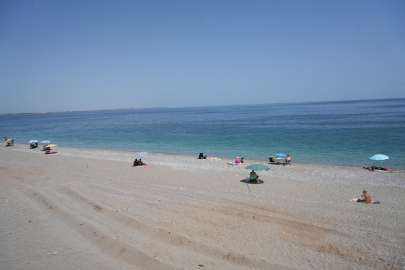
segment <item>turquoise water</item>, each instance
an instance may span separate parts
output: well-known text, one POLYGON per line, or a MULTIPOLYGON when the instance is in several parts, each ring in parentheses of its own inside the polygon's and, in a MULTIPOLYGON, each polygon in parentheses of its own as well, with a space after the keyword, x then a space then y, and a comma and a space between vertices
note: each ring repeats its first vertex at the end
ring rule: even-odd
POLYGON ((295 162, 364 166, 373 164, 405 170, 405 99, 390 99, 388 100, 374 100, 281 104, 226 106, 181 108, 77 112, 9 115, 0 115, 0 128, 2 136, 13 137, 16 143, 26 143, 30 140, 49 140, 61 146, 122 150, 137 152, 142 151, 197 155, 201 152, 213 156, 234 158, 238 156, 248 159, 263 159, 280 152, 290 155, 295 162), (390 157, 389 160, 377 162, 368 159, 375 154, 384 154, 390 157))

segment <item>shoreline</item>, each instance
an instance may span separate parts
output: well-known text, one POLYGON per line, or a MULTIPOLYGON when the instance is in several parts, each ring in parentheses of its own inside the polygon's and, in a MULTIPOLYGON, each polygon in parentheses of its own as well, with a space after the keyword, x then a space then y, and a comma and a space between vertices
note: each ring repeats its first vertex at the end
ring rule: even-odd
MULTIPOLYGON (((142 150, 136 151, 131 151, 119 149, 114 149, 92 148, 81 147, 65 146, 57 146, 58 148, 71 149, 76 149, 79 151, 99 151, 103 152, 108 151, 112 153, 117 152, 128 153, 134 155, 139 152, 143 152, 142 150)), ((322 166, 342 167, 355 168, 363 168, 363 166, 371 167, 373 165, 353 165, 337 164, 321 163, 299 162, 292 161, 292 164, 295 164, 303 166, 307 165, 322 166)), ((197 160, 199 152, 195 154, 197 155, 193 155, 174 153, 152 152, 148 152, 148 155, 160 155, 175 156, 196 157, 197 160)), ((273 166, 283 166, 282 164, 276 165, 269 163, 268 159, 247 159, 252 162, 249 164, 259 163, 268 165, 273 166)), ((19 146, 18 149, 24 149, 24 146, 26 146, 27 150, 40 150, 41 144, 38 149, 29 149, 29 144, 15 143, 14 146, 19 146)), ((227 160, 227 162, 234 162, 236 157, 230 158, 232 157, 210 156, 208 157, 213 157, 217 158, 221 160, 227 160)), ((404 173, 405 169, 389 168, 394 169, 400 172, 404 173)), ((369 161, 370 164, 374 163, 378 166, 378 161, 369 161)))
MULTIPOLYGON (((397 170, 397 172, 370 172, 359 166, 318 164, 312 163, 296 163, 292 162, 291 165, 275 165, 263 160, 246 160, 245 166, 228 165, 228 161, 234 163, 235 160, 221 157, 214 157, 218 160, 198 159, 197 155, 193 156, 189 155, 160 153, 154 153, 152 152, 141 158, 148 165, 162 165, 173 169, 194 172, 236 172, 248 176, 250 172, 243 167, 258 163, 266 165, 270 168, 268 171, 261 171, 259 175, 308 181, 321 183, 336 184, 351 184, 355 183, 362 184, 366 186, 395 186, 405 188, 404 174, 405 170, 397 170)), ((59 152, 55 155, 96 159, 127 162, 130 164, 133 162, 132 156, 138 152, 118 150, 104 150, 88 148, 70 147, 62 147, 58 146, 54 149, 59 152)), ((15 144, 15 150, 24 152, 42 153, 41 149, 29 149, 25 144, 15 144)))
POLYGON ((244 182, 250 171, 242 167, 227 165, 228 158, 216 161, 200 160, 196 156, 174 155, 150 153, 142 158, 149 168, 131 167, 133 152, 59 147, 55 147, 56 155, 46 155, 39 149, 28 149, 26 145, 19 144, 12 147, 0 147, 0 211, 2 223, 0 238, 3 243, 0 252, 0 264, 6 269, 73 269, 206 269, 347 269, 404 269, 403 256, 405 249, 405 210, 405 187, 403 171, 396 173, 369 172, 360 167, 302 164, 294 163, 290 166, 270 166, 270 171, 259 171, 261 184, 244 182), (359 197, 364 188, 370 193, 372 201, 378 201, 382 204, 365 204, 349 201, 359 197))
MULTIPOLYGON (((294 161, 294 156, 292 162, 296 164, 320 165, 333 166, 364 167, 365 166, 369 167, 374 166, 382 167, 386 167, 390 169, 405 171, 405 165, 397 164, 397 166, 390 164, 386 164, 386 161, 377 161, 369 159, 364 160, 364 162, 358 165, 344 164, 335 161, 336 163, 332 162, 328 163, 306 162, 302 162, 294 161)), ((146 150, 130 151, 125 149, 119 148, 101 148, 103 147, 97 148, 98 147, 93 148, 78 146, 61 146, 60 147, 58 143, 58 148, 63 147, 69 149, 69 148, 74 149, 83 149, 105 151, 128 152, 135 153, 139 152, 143 152, 146 150)), ((169 152, 149 152, 147 153, 154 154, 170 155, 189 156, 198 156, 199 152, 196 152, 194 155, 190 154, 179 153, 169 152)), ((223 159, 229 159, 229 161, 235 161, 236 156, 231 157, 229 156, 214 156, 223 159)), ((268 158, 261 159, 248 159, 258 161, 262 163, 268 160, 268 158)), ((29 144, 27 143, 22 143, 16 142, 15 145, 26 145, 28 148, 29 144)), ((244 155, 240 155, 241 157, 244 155)))

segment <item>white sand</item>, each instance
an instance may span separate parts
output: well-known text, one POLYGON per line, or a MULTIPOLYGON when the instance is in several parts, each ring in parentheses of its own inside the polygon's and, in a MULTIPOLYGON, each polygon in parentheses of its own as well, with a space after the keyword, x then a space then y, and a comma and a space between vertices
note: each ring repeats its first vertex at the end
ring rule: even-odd
MULTIPOLYGON (((269 165, 270 171, 258 172, 263 184, 247 184, 243 181, 250 172, 242 167, 227 165, 229 158, 215 161, 198 160, 196 156, 171 155, 150 153, 142 158, 150 167, 145 168, 131 167, 133 152, 126 152, 56 147, 57 154, 45 156, 40 149, 28 149, 28 145, 17 145, 10 147, 0 147, 0 269, 302 269, 403 269, 405 257, 405 174, 402 170, 397 173, 369 172, 359 167, 306 164, 293 163, 289 166, 269 165), (363 204, 349 201, 361 194, 364 188, 370 193, 373 201, 379 200, 381 204, 363 204)), ((248 160, 248 164, 269 162, 248 160)))

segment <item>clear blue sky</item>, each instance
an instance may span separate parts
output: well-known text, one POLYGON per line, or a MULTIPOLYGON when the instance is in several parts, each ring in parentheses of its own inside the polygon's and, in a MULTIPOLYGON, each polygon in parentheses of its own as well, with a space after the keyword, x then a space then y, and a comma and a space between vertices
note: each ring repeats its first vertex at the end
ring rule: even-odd
POLYGON ((71 1, 26 1, 2 0, 0 6, 0 113, 56 111, 140 107, 180 107, 341 100, 391 98, 405 98, 405 0, 359 1, 247 1, 178 1, 71 1))

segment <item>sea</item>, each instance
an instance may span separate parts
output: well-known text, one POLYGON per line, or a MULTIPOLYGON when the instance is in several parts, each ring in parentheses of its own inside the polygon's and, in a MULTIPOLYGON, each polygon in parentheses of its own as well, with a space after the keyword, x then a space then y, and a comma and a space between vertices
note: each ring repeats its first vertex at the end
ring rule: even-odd
POLYGON ((405 170, 405 98, 393 99, 272 104, 197 107, 177 108, 133 109, 47 113, 14 114, 0 115, 0 130, 3 137, 14 138, 15 143, 27 143, 31 140, 49 140, 58 146, 129 151, 135 153, 143 151, 162 153, 193 155, 197 157, 201 153, 214 157, 234 159, 238 156, 246 160, 255 159, 267 162, 269 157, 279 153, 289 154, 294 162, 339 165, 366 166, 373 165, 405 170), (369 158, 377 153, 389 156, 388 160, 374 161, 369 158))

